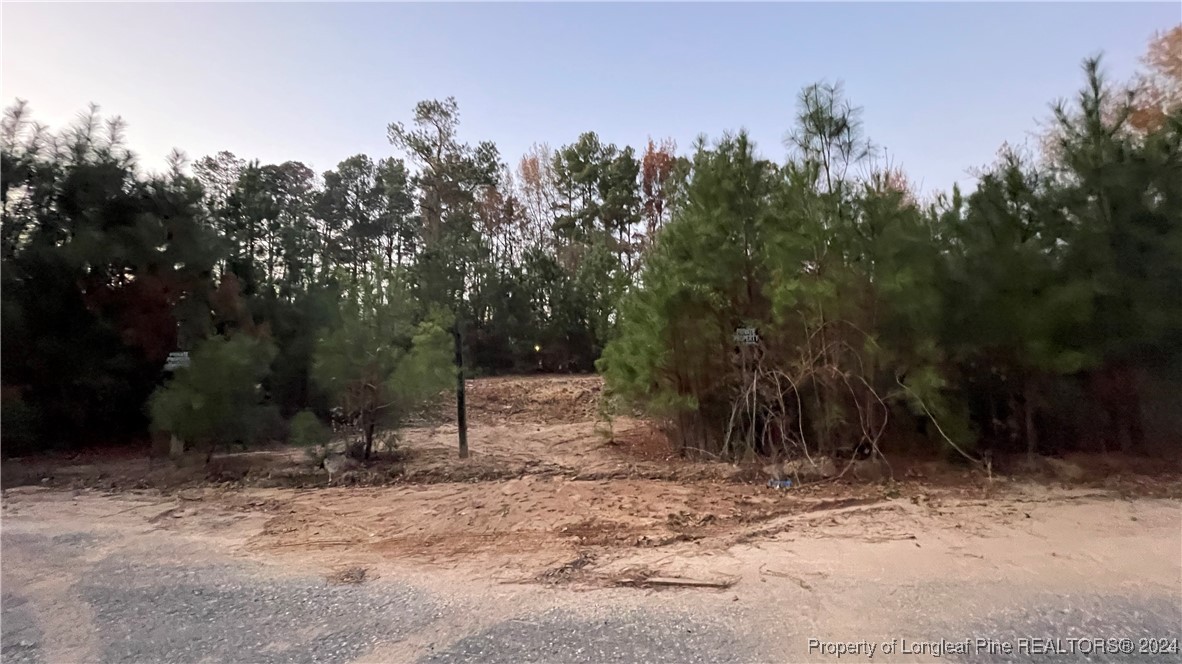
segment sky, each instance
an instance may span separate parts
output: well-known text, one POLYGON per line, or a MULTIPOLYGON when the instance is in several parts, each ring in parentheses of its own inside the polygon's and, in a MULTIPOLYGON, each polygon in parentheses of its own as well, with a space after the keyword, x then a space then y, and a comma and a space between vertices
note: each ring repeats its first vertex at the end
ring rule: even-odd
POLYGON ((606 142, 642 147, 648 139, 674 138, 684 152, 701 133, 713 137, 745 127, 766 157, 783 160, 798 91, 814 81, 841 81, 850 100, 862 108, 866 134, 927 193, 973 182, 966 170, 991 163, 1003 142, 1022 143, 1048 115, 1051 101, 1074 95, 1082 83, 1081 59, 1103 52, 1106 71, 1117 80, 1132 75, 1152 33, 1182 23, 1180 4, 1089 3, 565 4, 295 4, 14 4, 1 5, 3 105, 25 98, 37 120, 59 128, 92 103, 128 122, 127 140, 147 170, 161 169, 171 148, 179 147, 193 159, 222 150, 270 163, 299 159, 321 173, 351 155, 392 156, 386 129, 390 121, 410 121, 416 101, 454 96, 459 104, 464 141, 493 140, 511 164, 534 143, 566 144, 593 130, 606 142))

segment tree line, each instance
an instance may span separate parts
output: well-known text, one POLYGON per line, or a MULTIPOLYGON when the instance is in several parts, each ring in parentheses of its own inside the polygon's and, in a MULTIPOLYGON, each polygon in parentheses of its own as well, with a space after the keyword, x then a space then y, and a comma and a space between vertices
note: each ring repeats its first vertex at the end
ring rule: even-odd
POLYGON ((152 419, 203 441, 283 437, 288 419, 306 409, 325 420, 333 408, 343 409, 371 437, 395 409, 392 396, 410 389, 396 369, 417 340, 433 349, 429 386, 439 390, 450 356, 441 337, 457 333, 468 373, 590 371, 613 331, 615 303, 634 276, 639 255, 668 215, 663 192, 675 160, 672 143, 649 144, 643 154, 602 141, 593 131, 556 150, 537 145, 511 169, 491 143, 467 144, 459 136, 459 109, 454 99, 418 103, 410 122, 389 125, 389 141, 400 156, 377 159, 357 154, 319 175, 303 163, 261 164, 225 151, 190 162, 175 150, 164 173, 144 173, 125 144, 122 120, 103 118, 94 106, 71 127, 55 132, 35 122, 23 100, 7 109, 3 125, 3 360, 5 452, 124 439, 143 433, 152 419), (171 376, 161 370, 171 351, 193 351, 193 367, 171 376), (430 324, 437 338, 420 340, 415 330, 430 324), (360 386, 391 383, 365 395, 360 386), (239 384, 219 386, 231 374, 239 384))
POLYGON ((1182 179, 1176 29, 1153 41, 1143 78, 1127 86, 1107 84, 1092 60, 1079 99, 1060 107, 1038 155, 1005 149, 968 195, 958 190, 923 201, 864 135, 859 112, 834 84, 803 89, 785 163, 765 160, 742 132, 679 154, 671 140, 621 148, 588 131, 560 149, 537 145, 511 166, 491 142, 465 143, 455 99, 421 101, 408 120, 387 127, 394 157, 352 156, 319 175, 300 161, 266 165, 223 152, 190 162, 178 150, 163 173, 145 173, 124 143, 125 125, 92 109, 71 127, 55 132, 35 122, 23 101, 7 109, 2 128, 2 417, 5 454, 128 439, 155 427, 207 444, 286 438, 342 410, 368 443, 453 381, 454 339, 469 373, 602 370, 613 400, 657 420, 684 449, 726 456, 812 451, 919 436, 914 444, 972 451, 980 443, 1034 450, 1075 445, 1090 431, 1111 432, 1136 446, 1146 437, 1145 400, 1160 402, 1177 376, 1182 324, 1182 179), (171 373, 161 370, 170 351, 191 350, 192 366, 171 373), (758 344, 735 343, 736 328, 755 328, 758 344))
POLYGON ((617 398, 656 417, 682 449, 725 459, 757 454, 794 456, 943 447, 954 457, 987 464, 993 452, 1035 455, 1074 449, 1177 453, 1182 442, 1182 124, 1182 27, 1156 39, 1149 52, 1150 72, 1130 87, 1107 83, 1095 58, 1084 63, 1085 84, 1074 101, 1057 105, 1039 153, 1004 146, 996 163, 981 170, 975 192, 956 189, 927 203, 917 200, 903 173, 875 161, 876 146, 864 136, 859 110, 845 99, 839 86, 820 84, 802 90, 786 163, 762 158, 745 132, 698 144, 670 203, 673 217, 644 258, 639 283, 621 300, 619 329, 598 364, 617 398))

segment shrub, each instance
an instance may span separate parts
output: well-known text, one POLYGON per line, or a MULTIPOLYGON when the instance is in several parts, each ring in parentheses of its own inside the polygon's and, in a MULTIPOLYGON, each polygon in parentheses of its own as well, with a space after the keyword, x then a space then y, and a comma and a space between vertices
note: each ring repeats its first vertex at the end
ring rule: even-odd
POLYGON ((237 335, 231 338, 216 336, 203 341, 192 354, 191 366, 179 369, 170 381, 154 392, 148 404, 153 429, 167 431, 190 443, 207 447, 211 456, 214 447, 219 444, 228 446, 232 443, 252 444, 265 434, 268 422, 274 420, 274 407, 264 403, 260 384, 266 376, 276 351, 270 342, 243 335, 237 335))
POLYGON ((303 447, 312 447, 326 444, 332 435, 329 428, 325 426, 311 410, 303 410, 295 415, 290 424, 290 433, 289 440, 292 444, 303 447))

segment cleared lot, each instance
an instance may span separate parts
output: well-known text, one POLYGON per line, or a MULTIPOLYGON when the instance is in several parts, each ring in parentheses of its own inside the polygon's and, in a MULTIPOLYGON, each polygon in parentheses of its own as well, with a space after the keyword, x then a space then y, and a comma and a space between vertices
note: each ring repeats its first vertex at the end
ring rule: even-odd
MULTIPOLYGON (((226 456, 213 470, 134 458, 91 464, 86 458, 39 478, 36 464, 5 465, 6 478, 23 477, 34 485, 5 488, 3 517, 3 653, 5 662, 388 661, 820 661, 832 658, 809 648, 810 640, 863 641, 992 638, 1176 637, 1182 628, 1182 512, 1174 479, 1125 473, 1119 481, 1069 487, 1022 481, 994 481, 914 463, 910 479, 884 484, 829 483, 792 491, 774 491, 755 481, 748 468, 666 459, 642 422, 619 422, 609 437, 594 420, 595 379, 511 379, 480 384, 474 391, 473 459, 461 464, 449 455, 453 434, 446 425, 408 430, 401 450, 333 488, 291 449, 226 456)), ((932 655, 877 652, 873 661, 932 661, 932 655)), ((1011 661, 1011 657, 981 654, 953 661, 1011 661)))

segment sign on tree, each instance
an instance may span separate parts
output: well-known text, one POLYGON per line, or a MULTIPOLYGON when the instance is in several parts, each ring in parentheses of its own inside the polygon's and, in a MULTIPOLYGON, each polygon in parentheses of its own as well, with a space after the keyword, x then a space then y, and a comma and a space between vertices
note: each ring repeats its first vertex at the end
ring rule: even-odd
POLYGON ((736 343, 743 345, 754 345, 759 342, 759 338, 755 328, 736 328, 733 338, 736 343))

